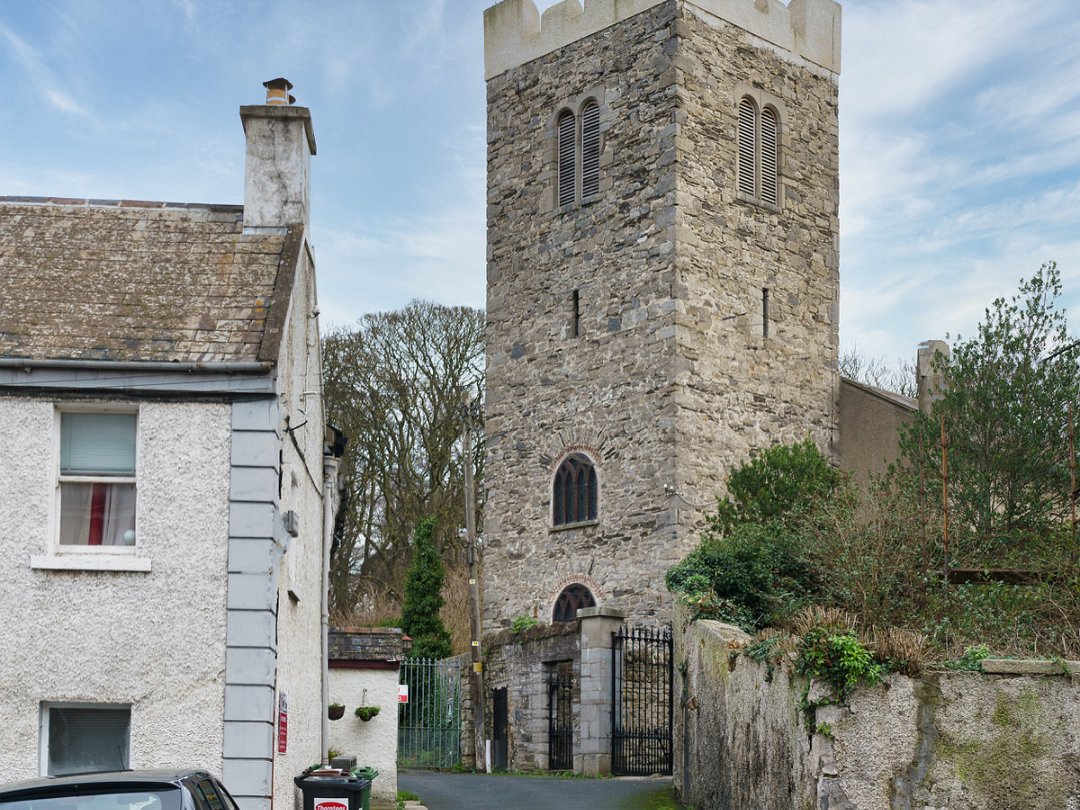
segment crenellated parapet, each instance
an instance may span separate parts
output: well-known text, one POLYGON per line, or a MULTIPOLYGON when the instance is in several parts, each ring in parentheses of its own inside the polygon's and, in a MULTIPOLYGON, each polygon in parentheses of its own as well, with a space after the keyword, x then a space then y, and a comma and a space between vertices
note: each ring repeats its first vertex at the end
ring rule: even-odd
MULTIPOLYGON (((485 10, 485 78, 489 79, 509 69, 530 61, 597 32, 659 4, 676 0, 585 0, 584 8, 579 0, 563 0, 540 14, 533 0, 504 0, 485 10)), ((779 0, 679 0, 705 14, 727 22, 836 74, 840 73, 841 6, 832 0, 792 0, 787 4, 779 0)))

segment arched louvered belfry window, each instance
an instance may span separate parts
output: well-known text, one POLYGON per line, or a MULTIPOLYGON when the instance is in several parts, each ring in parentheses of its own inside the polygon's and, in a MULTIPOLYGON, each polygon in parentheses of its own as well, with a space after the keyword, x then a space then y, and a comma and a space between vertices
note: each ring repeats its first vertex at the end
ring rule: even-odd
POLYGON ((584 455, 576 453, 567 457, 561 464, 556 473, 553 486, 553 525, 557 526, 597 520, 598 507, 598 491, 596 471, 591 461, 584 455))
POLYGON ((552 622, 564 622, 576 620, 577 609, 593 607, 596 605, 595 599, 587 587, 579 583, 573 583, 562 590, 556 601, 552 615, 552 622))
POLYGON ((582 108, 581 119, 582 183, 581 193, 584 198, 599 192, 600 138, 600 112, 598 102, 591 100, 582 108))
POLYGON ((756 196, 756 178, 757 124, 758 116, 757 107, 753 100, 748 97, 743 97, 739 103, 738 114, 737 142, 738 148, 738 190, 750 196, 756 196))
POLYGON ((770 105, 760 108, 753 98, 744 95, 739 102, 737 128, 738 178, 738 191, 757 202, 779 207, 779 140, 780 118, 776 109, 770 105))
POLYGON ((774 205, 778 205, 778 143, 779 121, 776 111, 770 107, 765 107, 761 114, 760 137, 760 197, 764 202, 774 205))
POLYGON ((568 110, 564 110, 557 119, 558 184, 558 205, 563 206, 571 203, 575 200, 576 188, 576 122, 574 114, 568 110))

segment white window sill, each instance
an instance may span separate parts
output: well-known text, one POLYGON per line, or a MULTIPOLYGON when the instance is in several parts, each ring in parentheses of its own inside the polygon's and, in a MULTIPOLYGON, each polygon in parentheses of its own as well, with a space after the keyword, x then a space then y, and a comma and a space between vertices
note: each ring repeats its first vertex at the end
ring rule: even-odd
POLYGON ((53 555, 31 555, 30 565, 31 569, 48 570, 81 571, 151 572, 151 558, 129 555, 101 554, 55 554, 53 555))

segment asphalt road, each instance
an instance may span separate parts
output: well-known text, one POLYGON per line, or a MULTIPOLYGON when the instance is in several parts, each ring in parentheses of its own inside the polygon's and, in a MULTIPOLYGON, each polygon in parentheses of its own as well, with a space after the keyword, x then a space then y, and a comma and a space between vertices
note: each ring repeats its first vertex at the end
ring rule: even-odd
POLYGON ((416 793, 429 810, 613 810, 635 806, 633 799, 660 792, 671 785, 670 777, 627 777, 612 779, 597 779, 510 775, 464 774, 414 770, 401 770, 398 774, 398 788, 416 793))

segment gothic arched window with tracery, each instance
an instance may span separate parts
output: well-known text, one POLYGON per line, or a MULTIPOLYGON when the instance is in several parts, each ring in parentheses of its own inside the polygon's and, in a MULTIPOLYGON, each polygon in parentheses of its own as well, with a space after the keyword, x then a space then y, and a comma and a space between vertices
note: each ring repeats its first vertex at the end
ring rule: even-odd
POLYGON ((597 520, 598 509, 598 485, 595 467, 589 458, 578 452, 567 457, 560 465, 555 475, 553 487, 553 525, 557 526, 597 520))
POLYGON ((594 607, 596 603, 592 593, 587 587, 579 583, 572 583, 562 590, 553 609, 552 622, 563 622, 572 621, 577 618, 576 614, 578 609, 594 607))

